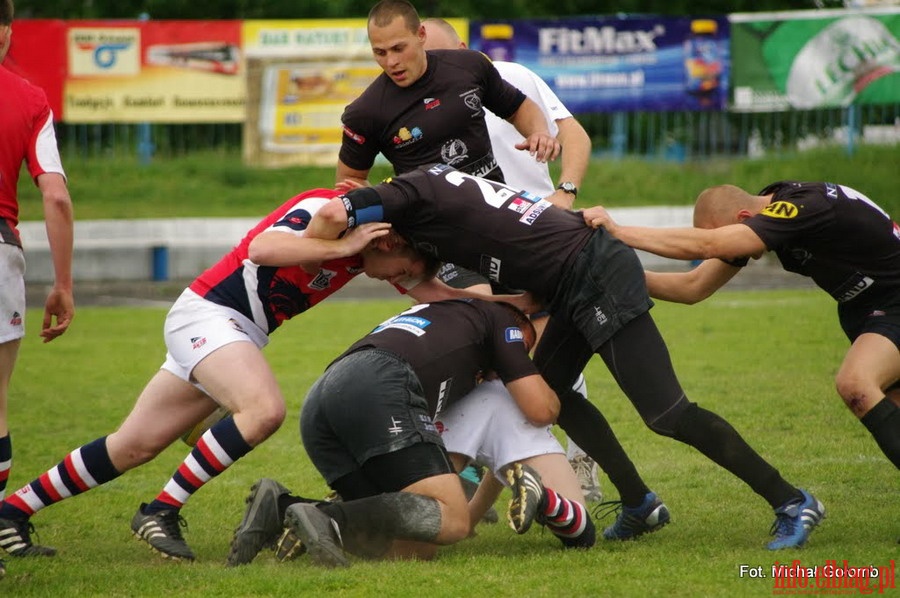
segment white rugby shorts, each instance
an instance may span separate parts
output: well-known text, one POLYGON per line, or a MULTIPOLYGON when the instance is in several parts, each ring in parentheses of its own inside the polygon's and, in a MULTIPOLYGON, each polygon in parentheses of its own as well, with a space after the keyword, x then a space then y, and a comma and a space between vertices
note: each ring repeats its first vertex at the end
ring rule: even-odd
POLYGON ((166 360, 161 367, 188 382, 195 383, 191 376, 192 371, 201 360, 223 346, 235 342, 251 342, 261 349, 268 344, 269 338, 254 322, 236 310, 216 304, 201 297, 187 288, 176 301, 167 315, 164 327, 164 338, 167 349, 166 360))
POLYGON ((23 250, 17 246, 5 243, 0 243, 0 344, 23 338, 25 333, 25 324, 26 296, 24 279, 25 269, 25 260, 23 250))
POLYGON ((500 472, 511 463, 539 455, 556 453, 565 454, 564 449, 551 431, 551 426, 535 426, 529 423, 502 382, 498 379, 481 383, 467 395, 437 415, 435 421, 448 452, 461 454, 486 466, 505 484, 505 478, 500 472))

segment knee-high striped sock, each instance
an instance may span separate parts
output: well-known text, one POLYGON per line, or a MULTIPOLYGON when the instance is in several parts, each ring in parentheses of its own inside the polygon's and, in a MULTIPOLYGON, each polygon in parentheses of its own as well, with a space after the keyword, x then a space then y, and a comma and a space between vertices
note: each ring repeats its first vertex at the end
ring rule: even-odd
POLYGON ((244 440, 231 416, 220 421, 202 435, 191 452, 165 486, 162 492, 142 511, 146 514, 173 509, 180 509, 192 494, 211 479, 221 473, 253 448, 244 440))
POLYGON ((565 498, 553 490, 545 487, 545 494, 543 504, 543 514, 542 521, 548 529, 562 541, 566 547, 589 547, 593 545, 595 540, 595 529, 589 514, 582 504, 565 498))
POLYGON ((70 497, 80 494, 114 479, 120 475, 111 462, 106 446, 106 437, 102 437, 71 452, 58 464, 27 485, 18 490, 0 504, 0 518, 13 519, 28 518, 41 509, 70 497))
POLYGON ((12 462, 12 456, 11 435, 7 434, 6 436, 0 437, 0 502, 4 499, 12 462))

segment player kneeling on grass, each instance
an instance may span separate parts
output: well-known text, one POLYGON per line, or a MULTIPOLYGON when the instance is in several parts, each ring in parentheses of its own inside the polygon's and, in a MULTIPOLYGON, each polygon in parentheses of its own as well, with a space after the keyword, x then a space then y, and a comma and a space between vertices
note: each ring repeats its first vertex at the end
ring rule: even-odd
POLYGON ((280 553, 287 558, 292 547, 302 546, 318 565, 348 566, 345 552, 366 558, 433 558, 438 546, 452 544, 470 536, 471 525, 466 499, 433 419, 436 412, 469 393, 486 371, 496 372, 527 419, 538 426, 554 423, 559 407, 558 399, 537 371, 527 354, 534 341, 534 330, 526 316, 509 305, 476 300, 420 304, 383 323, 344 352, 312 387, 303 405, 300 427, 303 444, 314 465, 343 500, 319 506, 292 501, 283 488, 270 482, 265 486, 270 500, 252 501, 235 534, 229 564, 248 563, 271 538, 257 531, 276 527, 283 508, 287 530, 280 553))
POLYGON ((305 237, 306 227, 314 213, 338 192, 319 188, 292 198, 252 229, 234 250, 196 279, 174 304, 165 323, 166 361, 143 390, 130 414, 116 431, 72 451, 63 461, 0 503, 0 547, 13 556, 52 556, 56 550, 31 543, 29 518, 40 509, 103 484, 148 461, 221 406, 233 413, 207 430, 155 499, 140 507, 131 522, 133 533, 167 558, 194 560, 194 554, 182 537, 180 509, 195 491, 273 434, 284 420, 285 404, 275 378, 261 351, 269 337, 283 322, 319 303, 364 270, 368 276, 394 282, 422 280, 409 293, 419 301, 448 297, 452 292, 431 278, 438 264, 419 255, 383 224, 348 233, 335 242, 305 237))

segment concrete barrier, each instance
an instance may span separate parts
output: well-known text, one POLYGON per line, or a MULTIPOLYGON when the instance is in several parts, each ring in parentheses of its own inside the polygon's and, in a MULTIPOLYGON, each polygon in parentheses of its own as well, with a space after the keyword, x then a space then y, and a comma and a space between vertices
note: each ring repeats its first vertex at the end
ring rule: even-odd
MULTIPOLYGON (((73 276, 77 282, 191 280, 236 245, 259 220, 252 218, 180 218, 171 219, 109 220, 76 221, 73 263, 73 276)), ((27 269, 26 278, 27 283, 47 283, 53 281, 53 268, 44 223, 39 221, 20 222, 20 230, 26 254, 27 269)), ((651 226, 691 226, 691 207, 656 207, 652 208, 610 208, 611 215, 621 224, 651 226)), ((643 264, 649 268, 678 268, 682 263, 639 252, 643 264)))

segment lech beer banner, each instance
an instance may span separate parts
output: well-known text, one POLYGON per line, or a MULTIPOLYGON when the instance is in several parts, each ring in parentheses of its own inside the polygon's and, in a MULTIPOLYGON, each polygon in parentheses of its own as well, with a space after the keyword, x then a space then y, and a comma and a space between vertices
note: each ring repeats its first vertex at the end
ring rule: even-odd
POLYGON ((493 59, 517 62, 526 66, 544 79, 571 112, 724 110, 727 102, 730 73, 729 24, 725 17, 612 17, 598 16, 549 20, 472 21, 470 28, 471 47, 483 51, 493 59))
POLYGON ((887 9, 814 11, 797 11, 782 13, 751 13, 731 15, 734 93, 732 110, 742 112, 840 107, 856 104, 900 103, 900 8, 887 9))

